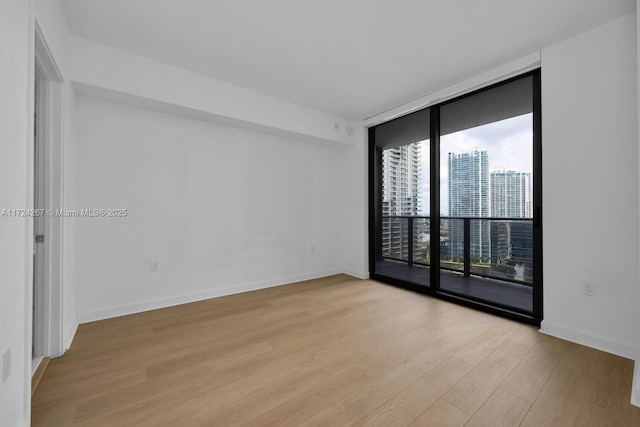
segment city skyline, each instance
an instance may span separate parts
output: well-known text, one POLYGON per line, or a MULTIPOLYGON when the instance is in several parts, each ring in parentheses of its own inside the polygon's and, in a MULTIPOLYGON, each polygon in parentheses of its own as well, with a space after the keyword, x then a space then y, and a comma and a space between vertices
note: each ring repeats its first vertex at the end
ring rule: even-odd
MULTIPOLYGON (((504 171, 510 171, 530 173, 532 177, 533 153, 533 146, 532 113, 523 115, 445 135, 441 137, 440 186, 440 203, 441 215, 449 216, 448 156, 449 152, 459 154, 475 150, 489 152, 489 172, 504 171)), ((417 142, 421 146, 420 155, 420 162, 422 166, 422 173, 419 192, 420 206, 420 215, 430 216, 430 178, 429 173, 430 157, 429 140, 417 142)))
MULTIPOLYGON (((532 214, 532 148, 531 115, 525 115, 446 135, 441 138, 441 216, 452 218, 442 220, 445 231, 441 255, 450 260, 458 260, 463 257, 465 248, 464 229, 466 221, 454 217, 469 217, 530 218, 532 214)), ((428 201, 423 199, 428 195, 429 164, 424 161, 429 158, 429 140, 383 149, 383 189, 382 205, 383 217, 392 217, 382 222, 382 253, 387 257, 403 259, 409 255, 408 248, 422 239, 428 243, 428 231, 420 231, 412 236, 406 220, 391 218, 395 216, 429 216, 428 201)), ((500 268, 507 269, 516 258, 520 263, 519 277, 530 276, 530 266, 527 262, 531 237, 530 223, 483 220, 471 221, 469 246, 471 259, 476 262, 507 266, 500 268)), ((424 227, 414 222, 413 227, 424 227)))

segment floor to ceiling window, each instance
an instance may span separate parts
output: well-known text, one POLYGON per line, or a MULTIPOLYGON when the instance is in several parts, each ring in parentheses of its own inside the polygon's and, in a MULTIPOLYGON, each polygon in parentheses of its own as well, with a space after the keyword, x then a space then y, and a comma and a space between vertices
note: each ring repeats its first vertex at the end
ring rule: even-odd
POLYGON ((540 74, 538 70, 370 128, 370 272, 372 278, 431 294, 532 323, 539 323, 542 318, 542 261, 541 199, 540 74))

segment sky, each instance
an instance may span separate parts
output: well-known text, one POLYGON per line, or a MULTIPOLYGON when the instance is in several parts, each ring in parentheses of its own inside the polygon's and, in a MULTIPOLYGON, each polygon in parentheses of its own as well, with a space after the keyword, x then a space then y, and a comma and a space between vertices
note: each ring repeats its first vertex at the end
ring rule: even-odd
MULTIPOLYGON (((440 203, 442 215, 448 215, 448 152, 461 153, 476 149, 488 151, 489 171, 506 170, 512 170, 532 173, 533 166, 533 143, 532 114, 527 114, 504 120, 442 136, 440 151, 441 156, 440 169, 440 203)), ((430 200, 429 163, 430 159, 429 140, 421 142, 422 173, 420 186, 421 206, 420 215, 429 215, 430 209, 430 200)))

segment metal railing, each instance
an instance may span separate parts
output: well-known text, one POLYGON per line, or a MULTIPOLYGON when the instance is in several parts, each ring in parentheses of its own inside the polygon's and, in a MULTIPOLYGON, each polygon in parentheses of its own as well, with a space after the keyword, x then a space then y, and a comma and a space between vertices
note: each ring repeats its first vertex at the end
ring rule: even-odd
MULTIPOLYGON (((460 272, 466 276, 474 275, 530 285, 533 283, 533 218, 463 217, 442 216, 440 220, 440 258, 437 264, 441 269, 460 272)), ((411 265, 431 266, 430 216, 382 216, 382 258, 404 262, 411 265)))

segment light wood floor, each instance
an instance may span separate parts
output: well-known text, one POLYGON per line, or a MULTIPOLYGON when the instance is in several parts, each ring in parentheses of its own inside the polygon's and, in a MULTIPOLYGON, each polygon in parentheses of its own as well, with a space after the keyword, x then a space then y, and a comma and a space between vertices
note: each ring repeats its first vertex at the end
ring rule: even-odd
POLYGON ((640 409, 629 405, 632 374, 632 361, 540 334, 535 328, 372 281, 363 281, 342 275, 216 299, 81 325, 73 344, 65 356, 51 360, 32 402, 33 426, 83 425, 154 426, 162 425, 193 426, 237 425, 314 426, 340 425, 529 426, 640 426, 640 409))

